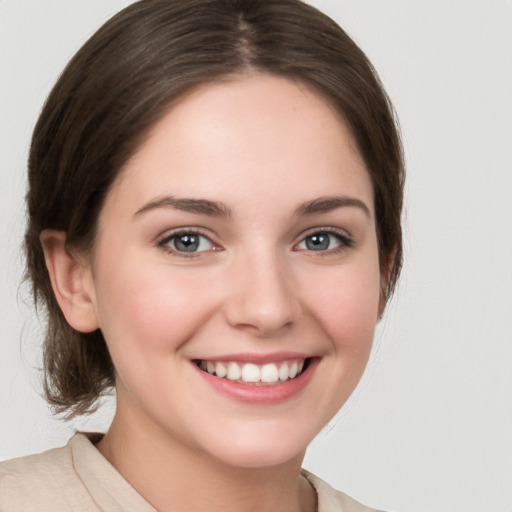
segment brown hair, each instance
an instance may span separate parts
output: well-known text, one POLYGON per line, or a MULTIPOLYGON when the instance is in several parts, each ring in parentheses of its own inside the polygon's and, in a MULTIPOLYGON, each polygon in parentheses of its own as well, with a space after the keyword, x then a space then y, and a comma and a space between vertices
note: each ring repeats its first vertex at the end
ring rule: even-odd
POLYGON ((71 328, 64 319, 53 292, 39 239, 42 229, 65 230, 68 246, 86 249, 92 246, 98 216, 108 191, 122 167, 138 148, 151 127, 184 92, 197 85, 252 71, 274 74, 301 81, 314 89, 331 103, 348 123, 373 182, 381 269, 391 268, 387 289, 383 292, 387 298, 394 289, 402 263, 401 215, 404 173, 401 143, 391 105, 371 64, 364 54, 336 23, 314 8, 298 0, 142 0, 126 8, 111 19, 91 37, 68 64, 48 98, 35 128, 29 158, 28 225, 26 233, 27 273, 32 282, 35 301, 47 309, 47 330, 44 345, 45 393, 55 410, 71 416, 92 411, 99 396, 114 385, 114 369, 101 332, 81 333, 71 328))

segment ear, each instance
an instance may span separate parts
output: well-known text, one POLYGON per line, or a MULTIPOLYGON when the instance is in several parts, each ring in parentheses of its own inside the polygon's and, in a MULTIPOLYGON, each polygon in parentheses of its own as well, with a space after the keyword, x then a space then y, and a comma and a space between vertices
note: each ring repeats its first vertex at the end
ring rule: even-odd
POLYGON ((380 295, 379 300, 378 319, 380 320, 382 318, 387 302, 387 290, 395 262, 397 251, 396 246, 390 253, 381 271, 380 295))
POLYGON ((54 230, 44 230, 39 237, 43 248, 46 264, 55 296, 63 314, 70 326, 81 332, 91 332, 99 328, 94 299, 94 289, 91 269, 89 265, 84 262, 84 258, 79 258, 77 254, 73 254, 66 248, 66 232, 54 230))

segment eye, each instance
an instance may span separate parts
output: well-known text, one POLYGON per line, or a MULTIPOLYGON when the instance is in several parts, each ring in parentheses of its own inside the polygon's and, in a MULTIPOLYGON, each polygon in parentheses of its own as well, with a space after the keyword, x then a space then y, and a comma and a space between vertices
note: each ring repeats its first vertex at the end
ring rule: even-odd
POLYGON ((351 239, 341 233, 322 230, 309 234, 296 246, 298 250, 302 250, 322 252, 342 247, 351 247, 354 245, 351 239))
POLYGON ((175 233, 163 239, 158 245, 165 248, 169 248, 171 251, 181 253, 195 253, 213 250, 215 246, 211 240, 205 236, 199 233, 191 231, 180 231, 182 232, 175 233))

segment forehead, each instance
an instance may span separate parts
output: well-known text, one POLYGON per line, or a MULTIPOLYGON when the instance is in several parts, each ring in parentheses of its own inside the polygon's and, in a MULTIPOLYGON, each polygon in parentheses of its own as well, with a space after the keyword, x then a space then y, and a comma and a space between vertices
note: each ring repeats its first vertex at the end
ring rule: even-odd
POLYGON ((370 179, 349 129, 342 119, 329 103, 302 83, 274 76, 259 74, 228 81, 203 85, 189 92, 167 112, 152 129, 139 149, 125 166, 113 187, 112 195, 133 194, 132 203, 160 192, 186 196, 192 194, 203 197, 228 195, 229 202, 237 202, 236 193, 267 198, 276 197, 276 193, 291 195, 294 188, 299 200, 307 200, 311 196, 329 195, 330 189, 337 187, 339 193, 348 192, 368 198, 372 193, 370 179))

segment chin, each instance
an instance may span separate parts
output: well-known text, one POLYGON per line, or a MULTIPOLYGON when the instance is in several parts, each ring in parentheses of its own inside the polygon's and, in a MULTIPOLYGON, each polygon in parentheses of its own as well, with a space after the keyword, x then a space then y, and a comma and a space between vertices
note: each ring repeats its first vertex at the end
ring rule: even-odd
POLYGON ((301 462, 304 456, 305 450, 298 453, 296 451, 276 450, 275 447, 258 450, 256 447, 252 446, 246 449, 242 448, 234 450, 227 454, 223 454, 222 461, 227 465, 239 468, 252 469, 273 467, 297 461, 301 462))
POLYGON ((308 444, 310 440, 302 439, 295 439, 288 434, 282 434, 277 440, 275 435, 271 435, 267 436, 260 434, 257 436, 245 436, 241 439, 233 436, 228 444, 218 443, 210 453, 218 460, 227 465, 240 468, 260 468, 276 466, 292 462, 301 462, 303 458, 308 444))

